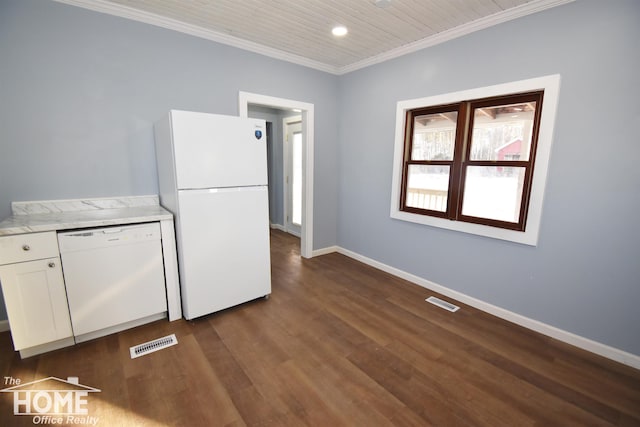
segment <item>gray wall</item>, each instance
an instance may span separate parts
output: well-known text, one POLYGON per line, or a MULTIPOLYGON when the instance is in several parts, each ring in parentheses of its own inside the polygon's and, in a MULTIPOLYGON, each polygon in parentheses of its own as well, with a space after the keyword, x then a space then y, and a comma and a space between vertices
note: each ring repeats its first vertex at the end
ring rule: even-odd
POLYGON ((431 48, 346 75, 340 80, 339 151, 340 168, 338 242, 342 247, 490 303, 608 345, 640 355, 640 310, 636 307, 640 300, 640 192, 639 141, 637 130, 640 123, 640 88, 637 77, 640 66, 640 3, 636 0, 619 1, 579 0, 570 4, 487 29, 431 48), (398 101, 557 73, 562 75, 559 104, 538 247, 533 247, 395 220, 389 218, 396 101, 398 101))
MULTIPOLYGON (((243 91, 312 103, 315 107, 315 177, 314 248, 322 248, 336 244, 337 184, 336 164, 337 152, 336 110, 338 77, 179 33, 47 0, 0 0, 0 183, 0 219, 10 215, 10 201, 129 195, 158 194, 152 124, 170 108, 238 115, 238 92, 243 91)), ((0 319, 6 319, 4 304, 0 302, 0 319)))

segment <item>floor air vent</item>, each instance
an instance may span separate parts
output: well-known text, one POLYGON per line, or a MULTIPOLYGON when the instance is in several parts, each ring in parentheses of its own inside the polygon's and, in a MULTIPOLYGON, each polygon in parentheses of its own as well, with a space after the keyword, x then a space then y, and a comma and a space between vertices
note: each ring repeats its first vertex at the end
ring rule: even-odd
POLYGON ((157 351, 170 346, 176 345, 178 342, 175 334, 171 334, 171 335, 151 341, 131 347, 130 348, 130 353, 132 359, 157 351))
POLYGON ((452 312, 458 311, 459 307, 455 305, 435 297, 432 296, 424 300, 439 307, 449 311, 452 312))

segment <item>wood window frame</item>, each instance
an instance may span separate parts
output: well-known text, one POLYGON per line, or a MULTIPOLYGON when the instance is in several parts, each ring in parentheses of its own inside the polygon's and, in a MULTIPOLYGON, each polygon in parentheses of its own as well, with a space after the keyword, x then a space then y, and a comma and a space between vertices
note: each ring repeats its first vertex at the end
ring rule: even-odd
POLYGON ((460 180, 462 185, 465 183, 467 167, 474 166, 503 167, 515 167, 524 168, 523 187, 520 203, 520 210, 517 223, 464 215, 462 211, 462 205, 464 197, 464 192, 462 186, 460 188, 460 199, 458 220, 520 231, 525 231, 531 188, 531 184, 534 170, 541 112, 543 107, 544 90, 526 93, 494 97, 469 102, 469 112, 468 133, 465 143, 465 155, 462 161, 461 176, 460 180), (523 104, 528 102, 536 102, 534 113, 528 160, 502 160, 498 161, 488 160, 472 160, 470 155, 471 147, 471 131, 474 127, 475 110, 486 107, 509 104, 523 104))
POLYGON ((448 93, 398 102, 396 112, 396 126, 394 152, 393 179, 391 197, 391 217, 396 219, 535 246, 538 238, 542 213, 542 205, 552 144, 559 93, 560 75, 550 75, 535 78, 456 92, 448 93), (446 213, 438 212, 434 215, 425 214, 424 210, 406 206, 407 157, 410 152, 408 148, 407 129, 412 126, 411 112, 435 111, 440 106, 447 106, 455 104, 466 105, 468 109, 458 114, 458 120, 463 116, 467 121, 472 120, 472 107, 476 107, 481 102, 490 102, 495 99, 512 99, 538 92, 543 93, 542 98, 534 116, 535 137, 532 139, 531 154, 525 164, 519 159, 500 159, 500 166, 525 166, 525 196, 522 201, 517 224, 489 219, 477 218, 461 214, 464 197, 459 189, 463 187, 466 177, 465 172, 468 166, 481 165, 479 161, 469 161, 471 132, 457 132, 454 168, 459 164, 459 170, 452 170, 449 184, 456 188, 458 196, 448 197, 446 213))
MULTIPOLYGON (((450 179, 454 179, 456 175, 459 175, 459 165, 454 164, 459 153, 456 152, 461 144, 461 135, 457 131, 464 123, 465 118, 461 116, 461 109, 466 107, 460 103, 444 105, 416 109, 407 111, 404 142, 403 169, 402 187, 401 190, 402 196, 400 202, 400 210, 420 214, 426 214, 438 217, 447 218, 452 205, 452 198, 448 197, 446 211, 441 211, 412 207, 407 205, 407 192, 408 172, 409 166, 414 165, 450 166, 450 179), (447 113, 450 112, 457 112, 456 131, 454 150, 453 160, 412 160, 411 156, 413 141, 415 118, 422 115, 447 113)), ((449 187, 449 195, 451 195, 451 181, 449 187)))

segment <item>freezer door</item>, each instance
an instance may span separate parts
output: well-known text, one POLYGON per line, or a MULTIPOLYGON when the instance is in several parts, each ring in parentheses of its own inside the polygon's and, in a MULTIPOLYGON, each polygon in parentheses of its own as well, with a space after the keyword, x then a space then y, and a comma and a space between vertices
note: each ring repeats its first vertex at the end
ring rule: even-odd
POLYGON ((263 185, 267 185, 266 126, 264 120, 242 118, 238 117, 172 110, 170 114, 171 118, 171 129, 175 154, 177 189, 195 189, 263 185))
POLYGON ((267 188, 263 186, 208 190, 179 191, 180 216, 178 237, 183 312, 186 319, 198 317, 267 295, 271 294, 268 206, 267 188))

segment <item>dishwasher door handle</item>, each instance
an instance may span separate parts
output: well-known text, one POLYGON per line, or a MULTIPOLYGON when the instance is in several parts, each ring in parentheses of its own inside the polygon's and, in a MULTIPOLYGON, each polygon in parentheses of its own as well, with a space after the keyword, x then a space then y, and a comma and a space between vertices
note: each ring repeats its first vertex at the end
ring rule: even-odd
POLYGON ((122 232, 123 231, 122 228, 107 228, 101 231, 104 234, 117 234, 122 232))

